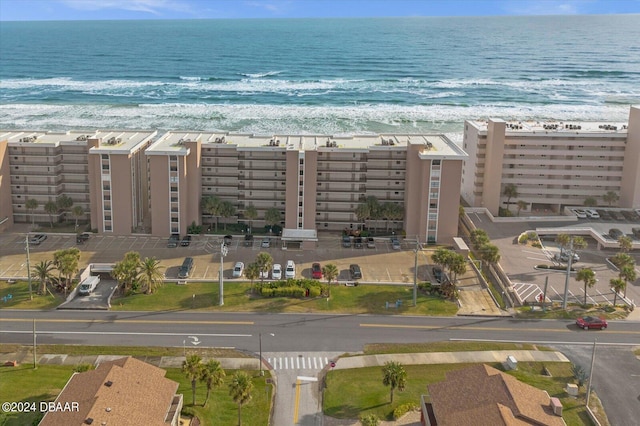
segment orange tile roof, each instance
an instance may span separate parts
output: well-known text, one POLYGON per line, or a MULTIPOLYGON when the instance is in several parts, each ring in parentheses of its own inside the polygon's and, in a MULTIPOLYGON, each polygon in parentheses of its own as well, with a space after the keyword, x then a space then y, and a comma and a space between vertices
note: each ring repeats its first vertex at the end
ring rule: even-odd
POLYGON ((57 426, 84 425, 87 419, 93 419, 92 425, 101 425, 104 421, 108 425, 131 425, 166 426, 171 420, 166 418, 174 396, 178 388, 178 383, 164 377, 166 371, 131 357, 101 363, 95 370, 74 374, 56 400, 56 403, 78 402, 78 410, 69 412, 48 412, 39 425, 43 426, 57 426))

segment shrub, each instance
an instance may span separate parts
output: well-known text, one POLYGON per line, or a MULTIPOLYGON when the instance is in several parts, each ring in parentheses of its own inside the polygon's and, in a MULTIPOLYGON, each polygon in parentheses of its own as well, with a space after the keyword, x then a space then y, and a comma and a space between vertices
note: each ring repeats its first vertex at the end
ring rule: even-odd
POLYGON ((527 242, 529 239, 528 235, 525 233, 524 233, 520 235, 518 239, 518 243, 523 244, 527 243, 527 242))
POLYGON ((363 426, 378 426, 380 421, 378 417, 374 414, 370 414, 363 416, 360 418, 360 422, 361 422, 363 426))
POLYGON ((529 240, 533 240, 537 239, 537 233, 534 231, 530 231, 526 234, 529 240))
POLYGON ((539 241, 535 241, 532 243, 532 247, 538 248, 542 248, 542 246, 540 242, 539 241))
POLYGON ((74 372, 75 372, 79 373, 84 372, 95 369, 93 368, 95 367, 91 364, 86 363, 82 364, 79 364, 74 367, 74 372))
POLYGON ((197 225, 195 221, 193 221, 191 225, 190 224, 187 230, 188 235, 189 234, 201 234, 202 232, 202 227, 201 225, 197 225))
POLYGON ((406 403, 397 407, 393 412, 393 420, 397 420, 403 416, 407 413, 416 409, 418 409, 417 408, 416 404, 412 403, 406 403))

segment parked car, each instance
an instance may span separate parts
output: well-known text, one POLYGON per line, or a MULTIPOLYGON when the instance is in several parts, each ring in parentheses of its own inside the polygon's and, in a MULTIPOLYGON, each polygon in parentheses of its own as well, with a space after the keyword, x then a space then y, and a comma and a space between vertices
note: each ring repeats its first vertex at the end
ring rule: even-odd
POLYGON ((596 211, 601 219, 606 220, 611 220, 612 218, 612 217, 608 211, 599 209, 599 210, 596 211))
POLYGON ((358 237, 360 236, 354 238, 354 247, 357 248, 363 248, 363 241, 362 237, 358 237))
POLYGON ((47 235, 45 234, 34 234, 29 240, 29 244, 34 245, 38 245, 40 244, 47 239, 47 235))
MULTIPOLYGON (((555 255, 554 259, 561 262, 568 262, 570 252, 566 250, 562 249, 561 249, 560 253, 555 255)), ((572 262, 574 263, 579 261, 580 259, 579 255, 577 253, 573 253, 572 262)))
POLYGON ((178 246, 180 239, 180 235, 176 233, 172 233, 174 234, 171 234, 168 240, 167 247, 170 248, 174 248, 178 246))
POLYGON ((634 227, 633 229, 632 227, 632 232, 636 239, 640 239, 640 228, 636 227, 634 227))
POLYGON ((362 272, 360 266, 356 264, 351 264, 349 268, 350 268, 350 274, 352 279, 362 279, 362 272))
POLYGON ((272 279, 277 280, 281 280, 282 278, 282 266, 279 264, 274 264, 272 268, 272 279))
POLYGON ((351 239, 349 236, 345 235, 342 238, 342 246, 346 248, 350 248, 351 246, 351 239))
POLYGON ((253 240, 254 238, 252 234, 246 234, 244 238, 244 246, 247 247, 251 247, 253 244, 253 240))
POLYGON ((225 246, 229 246, 231 244, 232 240, 233 237, 230 235, 225 235, 223 238, 223 242, 225 246))
POLYGON ((311 274, 313 279, 321 279, 323 275, 322 272, 321 265, 318 263, 313 263, 311 269, 311 274))
POLYGON ((609 212, 612 218, 617 221, 624 221, 625 219, 623 215, 620 212, 616 211, 611 211, 609 212))
POLYGON ((191 235, 187 235, 182 238, 180 245, 184 247, 189 246, 192 239, 192 237, 191 235))
POLYGON ((233 275, 232 273, 233 278, 238 278, 242 277, 244 270, 244 263, 242 262, 236 262, 233 271, 233 275))
POLYGON ((261 248, 269 248, 271 243, 271 242, 270 238, 266 237, 262 240, 261 244, 261 248))
POLYGON ((367 248, 376 248, 375 241, 376 240, 372 237, 368 237, 367 240, 367 248))
POLYGON ((590 316, 586 316, 588 317, 579 318, 575 321, 577 326, 586 330, 591 329, 598 329, 605 330, 608 326, 607 319, 590 316))
POLYGON ((391 240, 392 249, 397 250, 401 249, 400 241, 395 237, 392 237, 391 240))
POLYGON ((435 281, 440 284, 441 283, 443 282, 444 274, 442 268, 436 266, 432 268, 432 273, 435 281))
POLYGON ((186 257, 178 271, 178 278, 184 279, 189 277, 191 270, 192 272, 193 266, 193 258, 189 257, 186 257))
POLYGON ((587 217, 586 211, 578 209, 574 209, 573 212, 576 216, 577 218, 582 219, 586 219, 587 217))
POLYGON ((288 260, 285 269, 285 279, 291 279, 295 278, 295 264, 293 260, 288 260))
POLYGON ((82 244, 89 239, 91 234, 88 232, 83 232, 85 233, 78 234, 76 237, 76 243, 78 244, 82 244))
POLYGON ((267 279, 269 275, 269 271, 267 270, 260 270, 259 273, 259 278, 262 279, 267 279))
POLYGON ((586 209, 585 212, 589 219, 590 218, 595 219, 599 219, 600 217, 599 213, 595 210, 591 209, 586 209))
POLYGON ((618 240, 620 237, 624 236, 624 234, 620 229, 616 228, 612 228, 609 230, 609 234, 614 240, 618 240))

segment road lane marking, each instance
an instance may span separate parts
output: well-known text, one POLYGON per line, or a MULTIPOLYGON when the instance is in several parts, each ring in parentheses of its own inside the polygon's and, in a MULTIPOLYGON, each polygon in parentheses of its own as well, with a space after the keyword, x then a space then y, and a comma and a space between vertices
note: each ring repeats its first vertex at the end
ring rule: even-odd
MULTIPOLYGON (((36 319, 36 322, 41 323, 51 322, 54 323, 69 323, 67 322, 75 323, 82 322, 94 324, 96 323, 100 324, 117 323, 129 323, 134 324, 138 323, 143 324, 151 324, 155 323, 160 324, 198 324, 229 325, 254 325, 253 321, 204 321, 181 320, 177 321, 159 320, 129 320, 125 319, 105 320, 98 320, 90 319, 86 320, 56 319, 36 319)), ((34 319, 20 319, 0 318, 0 322, 25 322, 32 323, 34 319)))
POLYGON ((293 424, 297 424, 298 423, 299 411, 300 391, 300 379, 296 379, 296 392, 295 396, 294 409, 293 424))
MULTIPOLYGON (((35 334, 60 334, 89 335, 129 335, 152 336, 184 336, 186 333, 160 333, 138 332, 105 332, 75 331, 43 331, 37 330, 35 334)), ((206 334, 198 333, 198 336, 213 337, 254 337, 249 334, 206 334)), ((0 333, 27 334, 32 334, 34 330, 0 330, 0 333)))
MULTIPOLYGON (((524 329, 500 327, 487 327, 465 326, 458 326, 454 325, 450 326, 438 326, 416 325, 402 325, 380 324, 373 324, 361 323, 360 327, 369 327, 374 328, 378 327, 383 328, 396 328, 419 329, 450 329, 469 330, 492 331, 512 331, 519 332, 523 331, 530 332, 560 332, 564 333, 569 332, 575 332, 575 330, 569 329, 550 329, 546 328, 524 329)), ((613 333, 620 334, 640 334, 640 331, 621 331, 611 330, 609 327, 607 334, 613 333)))

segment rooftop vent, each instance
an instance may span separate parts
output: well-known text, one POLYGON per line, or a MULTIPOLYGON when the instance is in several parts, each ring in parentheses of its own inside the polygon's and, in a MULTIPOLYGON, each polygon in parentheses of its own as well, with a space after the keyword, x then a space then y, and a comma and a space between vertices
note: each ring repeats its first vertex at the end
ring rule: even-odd
POLYGON ((557 130, 558 128, 558 124, 543 124, 543 129, 548 130, 557 130))
POLYGON ((112 386, 113 382, 111 381, 106 381, 104 384, 105 386, 110 387, 112 386))
POLYGON ((574 130, 581 130, 581 125, 567 124, 565 124, 565 129, 574 130))
POLYGON ((20 139, 19 141, 22 142, 32 142, 36 141, 37 137, 38 136, 31 136, 29 137, 25 137, 20 139))
POLYGON ((88 418, 86 419, 85 419, 84 423, 90 425, 93 423, 94 419, 92 418, 88 418))
MULTIPOLYGON (((599 125, 599 128, 605 130, 611 130, 615 131, 617 130, 617 126, 613 125, 606 124, 604 125, 599 125)), ((625 128, 627 127, 622 127, 625 128)))
POLYGON ((217 137, 214 139, 214 143, 225 143, 225 137, 223 136, 221 137, 217 137))
POLYGON ((429 150, 433 148, 433 144, 431 142, 427 141, 426 144, 427 149, 429 149, 429 150))
POLYGON ((563 409, 562 405, 560 401, 557 397, 552 397, 551 399, 550 406, 553 411, 554 414, 558 416, 562 416, 562 409, 563 409))
POLYGON ((510 129, 517 130, 521 130, 523 127, 521 123, 516 124, 514 123, 510 123, 506 126, 510 129))

